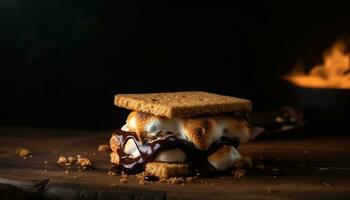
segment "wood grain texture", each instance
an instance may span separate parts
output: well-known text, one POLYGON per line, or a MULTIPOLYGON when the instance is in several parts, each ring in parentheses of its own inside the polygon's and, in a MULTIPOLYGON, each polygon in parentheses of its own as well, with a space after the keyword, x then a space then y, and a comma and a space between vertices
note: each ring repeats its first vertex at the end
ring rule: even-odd
MULTIPOLYGON (((2 128, 0 139, 0 191, 4 191, 8 186, 1 187, 1 183, 9 184, 25 191, 28 197, 42 197, 46 199, 170 199, 303 199, 350 199, 350 138, 346 137, 337 138, 333 137, 308 139, 291 139, 256 141, 242 145, 239 149, 242 154, 251 156, 254 162, 264 164, 264 169, 252 168, 243 178, 236 180, 232 176, 202 179, 183 185, 170 185, 162 183, 150 183, 146 185, 140 185, 135 177, 130 177, 128 183, 120 183, 121 176, 107 176, 110 166, 108 153, 102 152, 97 152, 98 145, 108 142, 110 131, 63 130, 33 129, 16 129, 2 128), (73 156, 77 154, 90 158, 97 168, 93 170, 79 172, 76 167, 67 168, 56 163, 58 155, 73 156), (29 148, 33 153, 32 158, 23 159, 16 155, 15 150, 19 147, 29 148), (68 175, 64 172, 69 170, 68 175)), ((12 187, 11 190, 18 191, 12 187)))

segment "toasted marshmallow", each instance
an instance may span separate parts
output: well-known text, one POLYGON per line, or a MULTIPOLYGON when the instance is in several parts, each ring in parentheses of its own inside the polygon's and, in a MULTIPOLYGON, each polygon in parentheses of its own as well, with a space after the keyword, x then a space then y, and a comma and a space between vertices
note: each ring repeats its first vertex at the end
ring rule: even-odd
POLYGON ((164 151, 159 152, 156 158, 155 159, 156 161, 165 162, 175 162, 184 163, 186 159, 186 156, 183 151, 177 148, 177 149, 164 150, 164 151))
POLYGON ((115 164, 119 164, 120 160, 118 153, 114 152, 110 153, 110 161, 115 164))
POLYGON ((231 116, 214 116, 213 118, 219 125, 222 132, 223 136, 233 139, 234 138, 238 138, 241 143, 247 142, 249 140, 250 136, 250 130, 247 122, 244 120, 237 117, 231 116))
POLYGON ((121 143, 116 136, 112 136, 110 140, 110 145, 111 149, 113 152, 117 152, 118 148, 119 150, 121 146, 121 143))
POLYGON ((241 158, 241 156, 238 152, 233 146, 228 145, 224 145, 215 152, 209 156, 208 157, 207 159, 210 164, 217 169, 217 170, 222 171, 226 170, 232 167, 237 160, 238 162, 241 158))
POLYGON ((216 122, 216 121, 210 118, 206 118, 202 117, 204 118, 195 118, 191 119, 191 118, 181 120, 182 124, 180 131, 184 135, 187 140, 191 141, 197 148, 203 150, 207 150, 212 143, 218 140, 222 137, 222 132, 219 127, 219 126, 216 122))
POLYGON ((128 139, 125 145, 124 146, 124 153, 129 155, 130 158, 136 158, 140 156, 141 155, 138 149, 134 140, 132 139, 128 139))
POLYGON ((232 116, 217 116, 209 117, 187 118, 169 118, 161 117, 149 114, 132 111, 129 115, 125 125, 121 128, 124 131, 136 132, 140 140, 148 136, 155 136, 159 131, 170 132, 180 139, 186 140, 194 144, 196 148, 203 150, 208 149, 211 144, 224 136, 231 138, 237 137, 242 143, 249 139, 249 127, 245 120, 232 116))

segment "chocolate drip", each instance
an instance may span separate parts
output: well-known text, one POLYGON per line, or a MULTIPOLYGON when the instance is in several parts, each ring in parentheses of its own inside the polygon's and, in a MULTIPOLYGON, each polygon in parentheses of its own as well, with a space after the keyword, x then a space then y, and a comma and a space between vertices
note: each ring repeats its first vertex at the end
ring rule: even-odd
POLYGON ((144 165, 148 162, 154 161, 155 158, 159 152, 166 150, 178 148, 182 150, 186 155, 186 162, 190 165, 193 172, 197 175, 207 176, 216 172, 215 168, 211 166, 207 160, 207 157, 214 152, 223 145, 231 145, 237 148, 239 143, 238 139, 232 139, 225 137, 223 137, 218 141, 214 143, 206 150, 200 150, 196 148, 193 144, 185 140, 179 139, 173 134, 169 132, 163 134, 163 136, 153 140, 147 138, 142 144, 138 139, 136 133, 132 132, 125 132, 121 130, 117 130, 113 132, 112 136, 119 141, 119 147, 117 148, 117 152, 120 158, 120 162, 119 165, 113 167, 112 171, 119 173, 123 171, 130 174, 134 173, 138 173, 144 170, 144 165), (129 155, 124 152, 124 147, 126 143, 131 138, 135 143, 141 155, 135 158, 131 158, 129 155))

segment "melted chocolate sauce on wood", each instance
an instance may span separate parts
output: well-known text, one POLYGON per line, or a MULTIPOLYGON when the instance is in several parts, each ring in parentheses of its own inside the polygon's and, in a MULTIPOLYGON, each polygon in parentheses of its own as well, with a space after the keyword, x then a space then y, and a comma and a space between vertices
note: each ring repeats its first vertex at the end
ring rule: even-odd
POLYGON ((111 170, 117 173, 121 173, 122 171, 129 174, 133 174, 141 172, 144 170, 144 167, 147 162, 152 162, 160 151, 178 148, 184 152, 186 156, 186 160, 185 162, 189 164, 192 171, 194 175, 201 176, 210 176, 216 173, 216 169, 207 161, 207 157, 214 152, 223 145, 231 145, 237 148, 239 143, 238 139, 232 139, 225 137, 223 137, 218 141, 214 143, 206 150, 200 150, 196 148, 193 144, 185 140, 179 139, 172 133, 168 132, 162 137, 152 140, 145 140, 142 144, 138 139, 138 137, 135 132, 127 132, 120 130, 115 130, 112 135, 119 143, 119 148, 117 148, 117 152, 120 158, 120 162, 119 165, 113 166, 111 170), (135 158, 131 158, 128 154, 124 153, 124 147, 126 143, 131 138, 135 143, 141 155, 135 158))

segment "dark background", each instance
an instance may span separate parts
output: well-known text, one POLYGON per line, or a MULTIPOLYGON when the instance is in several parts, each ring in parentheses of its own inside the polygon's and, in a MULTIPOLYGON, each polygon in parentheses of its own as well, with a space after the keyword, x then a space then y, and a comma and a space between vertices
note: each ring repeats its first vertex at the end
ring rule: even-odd
POLYGON ((332 1, 325 3, 316 1, 312 2, 250 1, 233 1, 234 5, 177 5, 164 2, 104 1, 77 0, 73 1, 51 0, 1 0, 0 5, 0 49, 1 53, 0 94, 0 124, 15 125, 72 128, 117 128, 123 121, 126 112, 113 107, 113 96, 117 93, 127 93, 193 90, 203 90, 252 99, 256 110, 277 108, 295 103, 287 84, 279 78, 290 71, 298 62, 309 67, 321 61, 322 52, 340 37, 346 37, 350 31, 350 3, 332 1))

